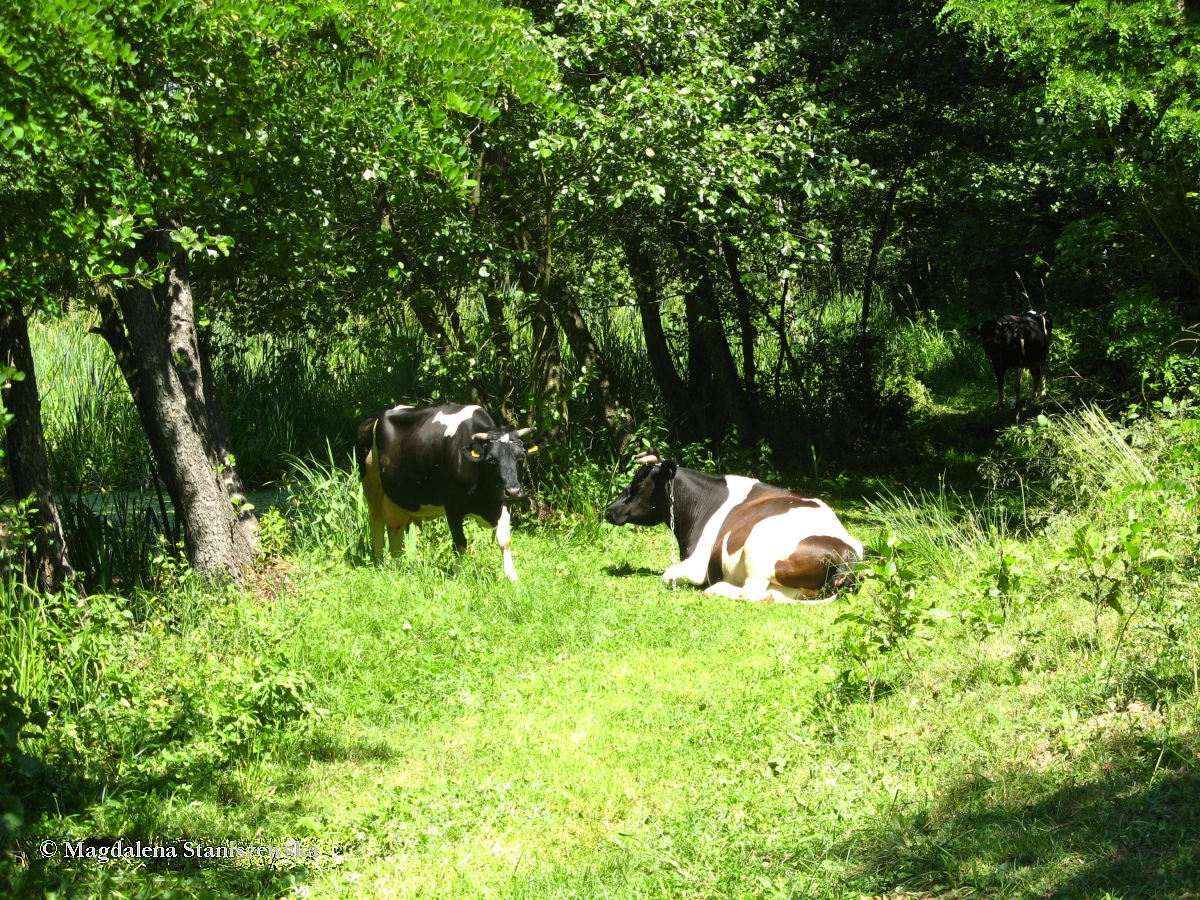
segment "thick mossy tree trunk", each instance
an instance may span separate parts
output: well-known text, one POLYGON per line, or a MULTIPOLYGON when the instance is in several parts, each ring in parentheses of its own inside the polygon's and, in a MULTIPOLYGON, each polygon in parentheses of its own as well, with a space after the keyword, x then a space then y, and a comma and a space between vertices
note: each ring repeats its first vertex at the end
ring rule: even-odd
POLYGON ((111 345, 134 398, 159 471, 170 493, 178 523, 182 525, 187 554, 196 572, 209 581, 242 581, 254 560, 256 519, 245 507, 240 482, 229 447, 229 436, 198 336, 189 270, 184 253, 168 251, 165 235, 144 238, 126 263, 132 272, 139 256, 152 263, 161 251, 168 261, 165 280, 153 290, 131 281, 116 286, 113 299, 101 296, 101 333, 111 345))
POLYGON ((58 591, 76 575, 70 563, 58 508, 52 491, 38 389, 25 312, 17 303, 0 309, 0 356, 6 364, 23 374, 23 379, 9 381, 4 392, 4 404, 14 418, 7 427, 7 461, 15 497, 19 500, 31 499, 34 551, 26 576, 44 592, 58 591))

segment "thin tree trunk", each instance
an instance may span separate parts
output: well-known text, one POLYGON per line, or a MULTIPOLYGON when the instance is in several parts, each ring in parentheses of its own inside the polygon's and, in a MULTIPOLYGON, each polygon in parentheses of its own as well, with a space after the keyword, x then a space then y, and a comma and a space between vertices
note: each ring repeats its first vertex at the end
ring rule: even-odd
POLYGON ((729 425, 723 406, 717 401, 713 369, 704 335, 701 310, 696 291, 692 290, 684 294, 685 318, 688 352, 687 369, 687 390, 697 410, 701 432, 706 439, 718 441, 729 425))
POLYGON ((565 429, 569 423, 569 415, 564 395, 563 372, 558 329, 553 310, 541 293, 535 293, 532 298, 530 313, 533 335, 531 374, 534 380, 534 403, 530 413, 530 424, 535 409, 545 407, 553 408, 559 423, 554 427, 565 429))
POLYGON ((706 263, 702 263, 699 280, 691 292, 697 309, 699 331, 724 419, 736 427, 738 441, 742 446, 752 445, 756 437, 748 399, 743 389, 725 333, 712 275, 706 263))
POLYGON ((862 305, 861 330, 865 333, 868 327, 872 304, 872 298, 877 272, 878 260, 888 237, 896 197, 905 173, 903 168, 892 181, 889 186, 882 214, 872 241, 867 268, 864 280, 862 305))
POLYGON ((757 335, 753 320, 753 301, 742 279, 740 252, 734 243, 727 238, 721 238, 722 254, 726 262, 736 303, 736 312, 740 330, 743 372, 742 373, 742 385, 748 404, 748 412, 752 431, 757 431, 758 415, 757 376, 755 360, 755 347, 757 335))
POLYGON ((56 592, 75 577, 75 573, 70 563, 59 512, 52 490, 37 382, 25 313, 17 303, 0 312, 0 353, 5 363, 23 374, 23 380, 13 380, 6 385, 3 402, 14 418, 6 428, 8 464, 15 497, 19 500, 30 499, 33 505, 32 519, 35 554, 27 570, 27 578, 45 592, 56 592))
POLYGON ((550 294, 553 299, 559 322, 565 333, 572 352, 580 364, 596 374, 596 392, 609 432, 616 442, 617 454, 623 454, 633 439, 634 426, 632 417, 622 402, 616 385, 578 305, 570 291, 557 284, 553 284, 550 294))
MULTIPOLYGON (((447 370, 452 370, 454 362, 453 356, 462 349, 453 341, 434 304, 429 301, 424 292, 418 292, 408 297, 408 304, 425 334, 434 344, 435 350, 447 370)), ((477 376, 473 374, 468 379, 466 387, 472 403, 486 406, 487 400, 486 394, 477 376)))
POLYGON ((484 294, 485 309, 488 316, 491 333, 489 339, 494 346, 498 397, 498 413, 503 421, 510 426, 516 426, 518 422, 513 402, 515 387, 512 366, 513 339, 505 315, 504 305, 499 295, 494 291, 485 289, 484 294))
POLYGON ((651 371, 668 407, 675 410, 684 411, 695 421, 693 399, 678 372, 662 323, 657 270, 652 259, 646 251, 639 235, 630 235, 623 241, 627 262, 636 294, 651 371))

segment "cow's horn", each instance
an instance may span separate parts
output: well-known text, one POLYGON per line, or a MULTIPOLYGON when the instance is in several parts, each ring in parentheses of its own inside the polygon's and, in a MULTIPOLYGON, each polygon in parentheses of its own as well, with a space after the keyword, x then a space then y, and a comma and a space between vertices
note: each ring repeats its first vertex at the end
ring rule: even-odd
POLYGON ((490 436, 488 432, 480 432, 472 434, 472 441, 488 441, 490 436))
POLYGON ((533 427, 527 427, 516 430, 514 433, 516 437, 523 437, 531 433, 535 430, 533 427))
POLYGON ((635 458, 634 462, 641 464, 655 464, 661 461, 657 454, 651 451, 648 451, 635 458))

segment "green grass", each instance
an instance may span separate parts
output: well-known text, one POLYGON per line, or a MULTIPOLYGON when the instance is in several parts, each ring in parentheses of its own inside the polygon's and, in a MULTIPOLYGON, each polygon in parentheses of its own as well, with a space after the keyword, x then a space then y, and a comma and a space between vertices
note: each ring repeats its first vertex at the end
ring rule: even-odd
MULTIPOLYGON (((280 596, 232 595, 210 611, 179 611, 174 629, 154 624, 129 632, 123 665, 142 665, 155 690, 135 701, 168 710, 185 695, 213 706, 238 684, 223 672, 248 670, 256 656, 275 655, 308 677, 307 702, 325 711, 225 753, 167 740, 152 763, 125 747, 76 777, 64 817, 51 810, 27 829, 25 847, 44 836, 111 834, 269 842, 296 837, 338 854, 308 868, 264 871, 235 866, 150 874, 123 866, 40 864, 9 875, 18 891, 63 883, 67 895, 157 896, 169 887, 192 897, 209 888, 235 896, 329 897, 861 897, 907 890, 939 896, 1173 896, 1200 886, 1197 703, 1190 684, 1168 685, 1183 670, 1137 656, 1160 645, 1148 615, 1112 674, 1105 669, 1116 634, 1115 614, 1107 614, 1097 635, 1090 609, 1048 581, 1029 590, 1001 631, 981 641, 951 620, 885 663, 878 709, 872 717, 837 641, 839 611, 871 603, 873 585, 855 598, 824 606, 762 606, 711 599, 692 589, 668 590, 655 575, 670 561, 666 531, 605 530, 594 542, 577 531, 519 529, 514 542, 521 582, 505 583, 490 536, 479 531, 458 575, 449 574, 445 527, 434 525, 406 561, 377 569, 312 558, 296 563, 280 596)), ((957 583, 923 582, 928 599, 948 607, 976 565, 957 583)))

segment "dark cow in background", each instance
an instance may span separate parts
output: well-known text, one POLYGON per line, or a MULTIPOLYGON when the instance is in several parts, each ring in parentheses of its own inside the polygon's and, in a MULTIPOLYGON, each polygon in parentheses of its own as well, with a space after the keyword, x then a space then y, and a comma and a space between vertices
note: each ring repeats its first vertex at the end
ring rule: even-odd
POLYGON ((615 525, 631 524, 649 526, 668 524, 679 544, 681 561, 662 573, 664 582, 680 580, 707 587, 706 594, 758 601, 796 602, 799 597, 811 598, 854 585, 854 566, 863 555, 863 545, 848 533, 832 510, 823 502, 746 477, 710 475, 681 467, 673 460, 661 461, 652 451, 637 458, 643 464, 630 485, 606 510, 605 519, 615 525))
POLYGON ((1019 315, 1009 315, 983 322, 971 328, 971 333, 981 337, 984 349, 992 363, 997 382, 1000 408, 1004 407, 1005 393, 1004 378, 1008 369, 1015 369, 1015 403, 1020 406, 1021 369, 1029 369, 1032 383, 1031 393, 1044 399, 1046 393, 1046 378, 1044 368, 1051 335, 1051 319, 1044 314, 1030 311, 1019 315))
POLYGON ((446 516, 456 550, 462 554, 467 544, 462 523, 467 515, 494 531, 502 551, 505 576, 518 580, 511 554, 510 503, 525 496, 519 479, 525 455, 540 451, 545 440, 525 437, 533 430, 499 427, 481 406, 445 405, 425 408, 398 406, 361 422, 357 430, 356 453, 370 515, 372 545, 376 561, 382 560, 385 525, 388 531, 392 557, 400 555, 408 525, 446 516))

